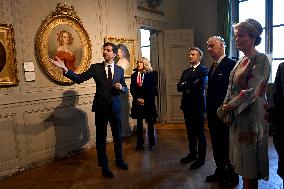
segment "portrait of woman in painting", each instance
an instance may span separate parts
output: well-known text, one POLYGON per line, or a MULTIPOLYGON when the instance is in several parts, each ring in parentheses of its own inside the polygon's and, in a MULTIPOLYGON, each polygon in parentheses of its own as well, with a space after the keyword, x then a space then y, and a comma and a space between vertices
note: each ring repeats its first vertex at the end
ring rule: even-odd
POLYGON ((5 66, 6 62, 6 52, 4 46, 1 41, 0 39, 0 73, 2 71, 5 66))
POLYGON ((122 44, 118 44, 117 46, 118 50, 117 57, 118 58, 117 65, 122 67, 123 68, 125 73, 128 73, 130 68, 130 54, 126 46, 122 44))
POLYGON ((76 71, 75 62, 75 56, 71 47, 72 44, 74 39, 71 33, 65 30, 60 30, 57 34, 57 39, 58 45, 56 53, 56 56, 65 63, 65 66, 69 69, 73 71, 76 71))

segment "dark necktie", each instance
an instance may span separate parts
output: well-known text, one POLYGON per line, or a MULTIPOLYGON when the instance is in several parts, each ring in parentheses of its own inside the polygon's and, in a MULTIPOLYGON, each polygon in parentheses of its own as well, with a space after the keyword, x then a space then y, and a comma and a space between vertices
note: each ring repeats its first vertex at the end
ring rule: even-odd
POLYGON ((212 77, 218 66, 218 64, 219 63, 215 62, 213 64, 211 76, 212 77))
POLYGON ((108 73, 107 77, 109 82, 111 83, 112 82, 112 78, 111 65, 108 65, 108 73))

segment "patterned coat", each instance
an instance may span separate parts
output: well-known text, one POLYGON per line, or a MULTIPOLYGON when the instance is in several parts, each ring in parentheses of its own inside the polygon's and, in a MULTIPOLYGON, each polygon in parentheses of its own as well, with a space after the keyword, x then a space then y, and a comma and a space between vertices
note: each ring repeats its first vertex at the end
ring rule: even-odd
POLYGON ((230 75, 230 81, 224 102, 234 107, 232 122, 230 126, 230 160, 234 167, 236 173, 246 178, 253 179, 268 179, 268 148, 267 135, 268 125, 266 113, 267 102, 265 94, 270 72, 270 64, 266 55, 261 53, 257 52, 255 56, 250 58, 242 57, 237 63, 230 75))

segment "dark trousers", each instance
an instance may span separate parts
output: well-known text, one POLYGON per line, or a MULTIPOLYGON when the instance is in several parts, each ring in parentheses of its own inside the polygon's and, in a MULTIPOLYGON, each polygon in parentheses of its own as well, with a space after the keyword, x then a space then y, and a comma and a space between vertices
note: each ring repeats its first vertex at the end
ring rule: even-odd
POLYGON ((231 165, 229 159, 229 127, 222 122, 217 116, 215 112, 213 114, 213 112, 207 114, 208 124, 211 140, 214 159, 218 170, 219 169, 223 170, 227 167, 226 166, 231 168, 231 165))
MULTIPOLYGON (((273 140, 275 147, 276 150, 278 155, 278 168, 277 172, 282 179, 284 180, 284 142, 283 129, 282 131, 278 131, 273 137, 273 140)), ((281 126, 283 126, 282 124, 281 126)))
POLYGON ((110 108, 109 112, 104 114, 104 113, 97 112, 95 113, 96 131, 96 147, 98 159, 98 163, 103 167, 107 167, 108 165, 108 159, 106 153, 106 143, 107 131, 107 127, 108 121, 110 124, 113 138, 114 146, 114 150, 116 161, 121 161, 123 160, 122 155, 122 150, 121 129, 121 121, 120 114, 114 113, 110 108))
MULTIPOLYGON (((143 119, 139 118, 138 120, 137 118, 137 146, 143 146, 144 144, 143 127, 143 119)), ((155 144, 154 127, 154 123, 150 120, 146 119, 146 123, 148 124, 147 127, 147 131, 148 135, 149 143, 150 146, 154 146, 155 144)))
POLYGON ((206 139, 204 127, 204 122, 205 116, 204 118, 204 113, 196 112, 190 112, 184 111, 184 116, 187 132, 189 144, 189 148, 190 154, 195 155, 193 156, 197 155, 199 159, 204 161, 205 160, 206 152, 206 139))

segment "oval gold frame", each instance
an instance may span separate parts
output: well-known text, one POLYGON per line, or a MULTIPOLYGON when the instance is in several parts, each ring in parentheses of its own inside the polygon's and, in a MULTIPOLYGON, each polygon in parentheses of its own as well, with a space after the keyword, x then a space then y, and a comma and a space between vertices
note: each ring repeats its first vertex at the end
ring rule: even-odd
POLYGON ((80 74, 88 69, 90 64, 91 56, 91 43, 88 34, 84 28, 82 23, 74 10, 73 6, 67 8, 66 4, 62 5, 58 3, 55 11, 51 12, 47 17, 42 23, 37 33, 35 43, 36 53, 38 61, 46 74, 53 80, 62 84, 68 84, 73 83, 71 80, 63 76, 62 70, 58 68, 54 65, 50 63, 49 59, 48 46, 48 38, 50 34, 56 26, 63 24, 72 27, 77 33, 80 39, 82 47, 82 56, 81 61, 78 67, 75 72, 80 74))
POLYGON ((6 61, 4 66, 0 73, 0 87, 4 86, 17 85, 19 82, 17 75, 17 69, 16 54, 15 47, 14 34, 14 30, 11 24, 2 24, 1 22, 0 27, 0 36, 1 34, 0 40, 5 50, 6 57, 6 61))

